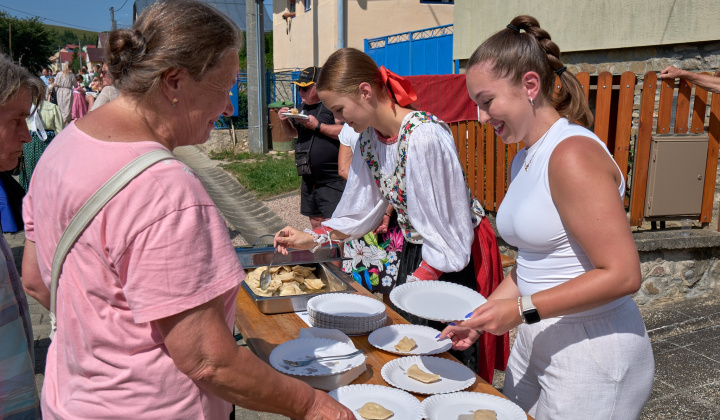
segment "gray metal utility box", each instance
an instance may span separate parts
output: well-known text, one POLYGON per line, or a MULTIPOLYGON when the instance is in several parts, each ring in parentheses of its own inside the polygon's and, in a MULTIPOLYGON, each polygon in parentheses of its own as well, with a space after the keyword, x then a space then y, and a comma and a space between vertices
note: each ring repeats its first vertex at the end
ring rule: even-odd
POLYGON ((707 156, 708 140, 708 134, 699 135, 684 134, 680 135, 654 135, 651 140, 650 158, 647 183, 647 191, 644 214, 645 218, 651 220, 669 220, 689 216, 699 216, 701 211, 705 169, 707 156))

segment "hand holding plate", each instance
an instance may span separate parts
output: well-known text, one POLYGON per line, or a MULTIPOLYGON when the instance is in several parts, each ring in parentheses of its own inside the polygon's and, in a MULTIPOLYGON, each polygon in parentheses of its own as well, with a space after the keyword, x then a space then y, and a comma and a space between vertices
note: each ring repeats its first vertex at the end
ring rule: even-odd
POLYGON ((308 115, 308 119, 299 119, 297 120, 298 124, 299 124, 306 128, 306 129, 313 130, 318 126, 319 122, 316 117, 312 115, 308 115))
POLYGON ((453 349, 462 351, 470 347, 480 336, 482 332, 472 329, 464 327, 460 327, 455 325, 450 325, 444 329, 438 337, 438 341, 445 338, 450 338, 453 343, 453 349))
POLYGON ((315 397, 312 404, 309 409, 304 418, 311 420, 320 420, 327 419, 348 420, 355 419, 355 416, 351 410, 336 401, 325 392, 319 390, 315 390, 315 397))
POLYGON ((278 116, 281 122, 282 121, 286 121, 289 119, 287 115, 286 114, 290 112, 290 109, 287 107, 282 107, 276 112, 278 112, 278 116))

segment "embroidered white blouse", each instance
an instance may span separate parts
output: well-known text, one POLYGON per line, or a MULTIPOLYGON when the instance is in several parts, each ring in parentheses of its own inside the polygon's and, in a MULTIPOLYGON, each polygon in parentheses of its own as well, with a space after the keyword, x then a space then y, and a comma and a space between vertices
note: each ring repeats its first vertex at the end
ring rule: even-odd
MULTIPOLYGON (((416 127, 408 137, 406 174, 407 215, 412 226, 423 237, 422 257, 431 266, 443 272, 456 272, 462 270, 469 263, 474 232, 468 191, 452 135, 446 124, 425 123, 416 127)), ((388 203, 380 191, 360 151, 358 142, 356 144, 345 190, 332 218, 322 224, 347 235, 352 239, 360 238, 380 224, 388 203)), ((371 137, 371 145, 383 175, 392 174, 397 164, 398 143, 387 145, 379 141, 373 128, 369 128, 362 135, 371 137)), ((406 124, 412 112, 403 119, 402 127, 406 124)))

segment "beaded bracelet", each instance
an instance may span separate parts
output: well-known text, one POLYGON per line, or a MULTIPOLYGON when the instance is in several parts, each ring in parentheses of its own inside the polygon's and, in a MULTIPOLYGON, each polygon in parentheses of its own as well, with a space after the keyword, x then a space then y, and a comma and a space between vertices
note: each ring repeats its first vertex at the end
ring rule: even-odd
POLYGON ((313 241, 318 244, 310 250, 313 253, 327 242, 332 246, 332 242, 331 235, 332 229, 324 226, 321 227, 314 230, 306 229, 303 231, 310 234, 313 236, 313 241))

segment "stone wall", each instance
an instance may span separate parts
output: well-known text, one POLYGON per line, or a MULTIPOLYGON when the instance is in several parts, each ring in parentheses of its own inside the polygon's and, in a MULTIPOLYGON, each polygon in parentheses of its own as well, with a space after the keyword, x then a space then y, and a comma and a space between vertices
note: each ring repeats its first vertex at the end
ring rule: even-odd
POLYGON ((613 74, 621 74, 626 71, 631 71, 635 73, 641 82, 644 74, 649 71, 658 72, 670 65, 691 71, 703 71, 716 72, 720 67, 720 41, 686 44, 680 44, 669 46, 656 46, 629 48, 613 50, 563 53, 561 59, 574 74, 581 72, 587 72, 591 75, 596 75, 602 72, 609 72, 613 74))
MULTIPOLYGON (((647 306, 685 298, 700 297, 720 294, 720 233, 707 229, 693 229, 689 230, 669 229, 668 230, 633 232, 634 238, 638 248, 641 265, 642 284, 640 290, 634 294, 633 298, 639 306, 647 306)), ((517 249, 509 245, 499 237, 500 252, 517 259, 517 249)), ((511 269, 507 267, 505 274, 511 269)))
POLYGON ((632 298, 640 305, 655 304, 682 298, 708 296, 720 292, 720 265, 717 248, 699 248, 697 249, 675 250, 660 250, 640 253, 641 267, 643 282, 641 288, 632 298))

